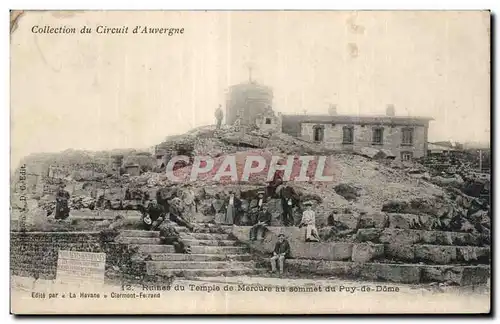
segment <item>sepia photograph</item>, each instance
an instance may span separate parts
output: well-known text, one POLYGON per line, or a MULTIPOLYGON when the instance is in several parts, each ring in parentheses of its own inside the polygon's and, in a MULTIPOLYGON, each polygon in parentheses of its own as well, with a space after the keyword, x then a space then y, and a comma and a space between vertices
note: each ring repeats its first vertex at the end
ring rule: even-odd
POLYGON ((491 12, 487 10, 387 11, 214 11, 10 10, 10 310, 12 314, 155 314, 159 315, 326 314, 487 314, 491 312, 491 83, 491 12))

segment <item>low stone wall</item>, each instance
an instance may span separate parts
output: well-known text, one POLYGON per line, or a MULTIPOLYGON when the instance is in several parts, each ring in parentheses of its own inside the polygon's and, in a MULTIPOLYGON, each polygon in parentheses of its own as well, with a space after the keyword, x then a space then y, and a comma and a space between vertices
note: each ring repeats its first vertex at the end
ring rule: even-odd
POLYGON ((115 274, 124 273, 132 275, 143 273, 142 265, 132 262, 132 256, 137 252, 127 245, 114 242, 107 237, 103 236, 98 232, 11 232, 10 270, 13 275, 36 277, 47 279, 56 279, 58 250, 66 250, 86 252, 102 252, 106 253, 106 273, 108 276, 111 272, 115 274))
POLYGON ((330 242, 305 242, 305 228, 291 227, 268 227, 265 236, 263 240, 251 241, 249 239, 250 226, 233 226, 231 233, 239 240, 249 245, 251 249, 266 253, 272 253, 280 233, 284 234, 290 244, 292 258, 301 259, 321 260, 332 261, 346 261, 367 262, 378 258, 384 256, 384 244, 358 243, 330 242))
POLYGON ((327 261, 296 259, 286 260, 286 265, 295 271, 301 273, 314 273, 318 275, 331 276, 335 276, 354 279, 359 278, 376 281, 412 284, 438 282, 446 282, 464 286, 471 285, 483 284, 487 283, 490 276, 490 267, 485 265, 473 266, 458 266, 411 264, 358 263, 356 262, 334 261, 327 261))

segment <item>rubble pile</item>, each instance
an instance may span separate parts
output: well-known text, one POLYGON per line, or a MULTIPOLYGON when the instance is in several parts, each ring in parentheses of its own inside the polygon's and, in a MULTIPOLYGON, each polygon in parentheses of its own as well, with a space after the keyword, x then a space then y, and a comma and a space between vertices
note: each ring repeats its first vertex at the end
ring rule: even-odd
POLYGON ((485 173, 480 171, 474 155, 469 152, 460 151, 444 154, 434 154, 421 159, 420 163, 426 167, 428 171, 430 181, 442 187, 453 187, 461 190, 468 195, 484 199, 489 200, 491 183, 490 182, 490 173, 485 173))

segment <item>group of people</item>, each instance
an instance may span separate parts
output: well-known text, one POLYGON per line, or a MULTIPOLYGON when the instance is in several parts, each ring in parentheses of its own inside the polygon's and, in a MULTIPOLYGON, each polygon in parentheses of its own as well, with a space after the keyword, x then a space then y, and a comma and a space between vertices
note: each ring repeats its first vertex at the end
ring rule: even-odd
POLYGON ((145 230, 159 230, 162 244, 173 245, 176 253, 191 253, 190 248, 180 237, 179 233, 171 223, 167 222, 167 218, 171 221, 186 227, 192 232, 195 227, 182 216, 181 207, 178 201, 180 199, 176 197, 166 204, 162 204, 158 203, 157 199, 151 199, 147 204, 141 204, 139 209, 142 214, 142 225, 145 230))
POLYGON ((213 212, 215 213, 215 222, 222 224, 229 225, 252 226, 250 233, 250 240, 256 240, 260 230, 264 234, 267 226, 270 226, 272 217, 268 207, 268 201, 269 193, 274 194, 273 196, 279 198, 282 209, 281 218, 281 222, 283 226, 297 226, 306 228, 305 241, 319 241, 319 236, 315 226, 315 214, 312 208, 312 202, 307 202, 300 204, 299 197, 293 188, 286 184, 282 184, 273 190, 262 190, 258 191, 256 196, 248 199, 241 199, 237 197, 234 191, 229 191, 228 196, 222 199, 220 194, 216 194, 215 198, 212 203, 213 212), (299 223, 295 222, 294 213, 296 209, 303 210, 302 217, 299 223))
MULTIPOLYGON (((290 243, 286 240, 285 235, 282 233, 278 235, 278 241, 276 242, 272 257, 270 258, 272 273, 276 273, 278 268, 280 275, 283 274, 284 268, 285 259, 290 258, 290 243)), ((320 242, 319 234, 316 228, 315 223, 315 213, 312 209, 312 202, 305 202, 304 205, 305 209, 303 213, 302 219, 298 227, 305 227, 305 242, 320 242)))

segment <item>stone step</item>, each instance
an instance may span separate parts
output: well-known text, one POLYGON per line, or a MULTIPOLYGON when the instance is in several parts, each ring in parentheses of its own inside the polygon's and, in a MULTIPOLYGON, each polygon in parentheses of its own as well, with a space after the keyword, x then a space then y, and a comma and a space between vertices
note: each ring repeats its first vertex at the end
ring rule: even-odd
POLYGON ((137 230, 124 230, 122 231, 121 232, 121 236, 124 237, 149 237, 147 238, 154 237, 159 237, 159 231, 155 231, 137 230))
MULTIPOLYGON (((191 252, 194 254, 223 254, 221 255, 230 254, 246 254, 248 250, 244 247, 230 246, 191 246, 191 252)), ((138 252, 143 253, 174 253, 174 247, 170 245, 150 244, 138 244, 134 245, 131 245, 138 248, 138 252)))
POLYGON ((151 275, 172 276, 183 277, 203 277, 234 276, 253 275, 257 275, 265 273, 269 270, 265 269, 249 269, 245 268, 243 269, 164 269, 152 270, 146 274, 151 275))
POLYGON ((126 244, 160 244, 161 242, 160 238, 158 237, 126 237, 120 236, 116 238, 116 242, 126 244))
POLYGON ((369 229, 360 229, 357 231, 356 240, 360 242, 389 243, 410 244, 452 245, 459 246, 480 246, 485 242, 489 242, 489 238, 482 234, 477 234, 457 232, 441 231, 434 231, 390 228, 384 229, 371 228, 369 229))
POLYGON ((237 246, 191 246, 191 252, 197 254, 247 254, 249 250, 245 247, 237 246))
POLYGON ((290 259, 285 261, 285 268, 302 273, 314 274, 328 276, 335 276, 341 278, 360 278, 369 280, 413 284, 433 282, 452 282, 456 284, 463 285, 483 284, 487 282, 490 277, 490 267, 485 265, 471 266, 443 265, 398 264, 394 263, 360 263, 344 261, 325 261, 302 259, 290 259))
POLYGON ((239 245, 239 242, 234 240, 207 240, 187 239, 183 239, 183 241, 187 244, 191 246, 234 246, 239 245))
POLYGON ((230 235, 226 234, 210 233, 181 233, 181 237, 187 239, 208 240, 231 240, 230 235))
POLYGON ((148 253, 146 254, 153 253, 175 253, 175 248, 171 245, 150 244, 135 244, 130 247, 137 248, 139 253, 148 253))
POLYGON ((398 260, 407 261, 411 263, 416 263, 420 262, 445 265, 461 263, 474 264, 490 264, 491 257, 490 248, 488 247, 462 246, 427 245, 423 244, 411 245, 391 243, 384 246, 384 253, 386 258, 390 258, 394 260, 398 260))
POLYGON ((146 267, 149 273, 150 272, 161 269, 222 269, 247 269, 245 268, 253 269, 255 266, 254 262, 248 261, 244 262, 224 261, 146 261, 146 267))
MULTIPOLYGON (((239 261, 249 261, 253 258, 251 254, 192 254, 170 253, 152 253, 148 255, 150 255, 153 261, 226 261, 230 260, 239 261)), ((145 257, 149 254, 144 254, 140 257, 145 257)))

